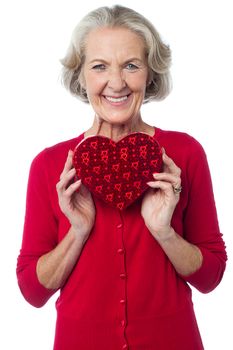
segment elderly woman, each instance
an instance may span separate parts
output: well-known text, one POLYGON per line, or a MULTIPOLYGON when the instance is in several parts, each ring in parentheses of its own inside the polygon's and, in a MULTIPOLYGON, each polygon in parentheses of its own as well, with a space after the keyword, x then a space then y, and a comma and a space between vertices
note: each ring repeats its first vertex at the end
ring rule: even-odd
POLYGON ((18 260, 17 273, 19 286, 27 301, 37 307, 42 307, 56 291, 60 289, 60 295, 56 303, 57 319, 54 350, 94 350, 98 349, 115 350, 121 349, 142 350, 198 350, 203 348, 193 309, 190 284, 205 294, 219 285, 224 272, 226 260, 225 246, 219 229, 210 175, 205 154, 200 144, 188 134, 163 130, 147 124, 142 120, 140 109, 144 102, 162 99, 169 93, 170 85, 169 70, 171 53, 168 46, 163 43, 158 33, 149 21, 131 9, 116 6, 100 8, 88 14, 75 28, 67 54, 63 60, 63 81, 72 94, 91 104, 94 111, 94 120, 91 128, 76 138, 43 150, 34 160, 31 167, 28 186, 25 222, 22 247, 18 260), (128 207, 120 210, 109 205, 88 190, 76 176, 76 171, 73 166, 73 149, 83 140, 92 135, 106 136, 116 142, 133 132, 142 132, 157 140, 163 149, 163 170, 153 175, 153 181, 149 181, 147 191, 128 207))

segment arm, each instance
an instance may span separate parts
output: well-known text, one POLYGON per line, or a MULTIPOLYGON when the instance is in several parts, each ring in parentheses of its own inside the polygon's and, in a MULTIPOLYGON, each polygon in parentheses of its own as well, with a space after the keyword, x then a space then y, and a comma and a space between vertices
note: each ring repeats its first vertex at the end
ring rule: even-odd
POLYGON ((203 258, 202 254, 200 250, 197 246, 190 243, 184 239, 178 234, 174 230, 171 226, 168 231, 163 233, 164 237, 160 237, 155 234, 157 241, 168 257, 178 274, 182 275, 184 277, 196 272, 200 268, 202 264, 203 258))
POLYGON ((91 228, 94 223, 94 205, 90 193, 77 181, 68 186, 74 175, 72 168, 72 151, 68 156, 66 164, 57 187, 60 207, 68 219, 70 223, 70 229, 62 241, 58 244, 57 240, 58 230, 58 223, 53 211, 51 200, 49 184, 47 172, 46 152, 44 151, 36 157, 31 166, 28 184, 24 230, 22 246, 18 259, 17 268, 17 273, 18 283, 22 293, 28 302, 37 307, 43 306, 46 302, 65 282, 72 270, 91 231, 91 228), (74 216, 75 220, 71 221, 74 216), (81 210, 77 209, 81 206, 81 210))
POLYGON ((67 234, 61 242, 50 252, 40 257, 38 261, 36 270, 38 278, 40 282, 44 287, 48 289, 52 289, 56 290, 62 287, 65 283, 76 263, 79 257, 84 246, 85 242, 72 227, 67 234))
POLYGON ((68 233, 60 243, 50 252, 40 257, 37 264, 37 275, 41 284, 47 288, 52 289, 57 289, 62 287, 68 278, 80 255, 83 247, 91 231, 94 222, 95 208, 89 191, 81 185, 81 180, 71 183, 71 182, 75 175, 75 169, 72 168, 72 162, 73 152, 70 151, 63 171, 61 175, 60 180, 57 185, 57 191, 59 200, 60 208, 70 221, 71 227, 68 233))
POLYGON ((149 230, 160 245, 178 273, 184 275, 188 275, 196 271, 200 268, 202 261, 202 255, 199 249, 195 245, 191 244, 178 235, 171 226, 172 215, 181 195, 178 193, 174 193, 174 187, 181 187, 181 171, 169 157, 163 152, 164 169, 164 173, 153 174, 156 181, 148 183, 151 188, 144 197, 142 207, 142 215, 149 230))
POLYGON ((213 195, 208 167, 202 148, 200 148, 195 157, 191 156, 192 160, 191 165, 187 171, 189 179, 189 202, 185 212, 183 224, 184 238, 177 234, 172 227, 172 218, 174 210, 179 200, 179 195, 174 193, 173 186, 179 187, 181 182, 180 177, 180 169, 175 165, 173 161, 164 154, 163 158, 164 162, 164 173, 154 175, 156 181, 149 183, 150 187, 158 189, 157 191, 150 190, 146 195, 143 201, 142 211, 142 215, 148 228, 160 245, 170 260, 179 275, 198 289, 203 292, 207 292, 215 288, 220 281, 225 267, 226 256, 224 244, 219 233, 217 221, 217 216, 214 204, 213 195))
POLYGON ((203 258, 201 267, 194 273, 188 276, 180 276, 203 293, 209 292, 212 290, 221 282, 226 265, 227 257, 225 244, 220 233, 211 178, 208 164, 204 150, 198 143, 195 151, 190 156, 187 166, 187 174, 189 193, 189 199, 183 217, 183 230, 185 239, 198 247, 202 254, 203 258))

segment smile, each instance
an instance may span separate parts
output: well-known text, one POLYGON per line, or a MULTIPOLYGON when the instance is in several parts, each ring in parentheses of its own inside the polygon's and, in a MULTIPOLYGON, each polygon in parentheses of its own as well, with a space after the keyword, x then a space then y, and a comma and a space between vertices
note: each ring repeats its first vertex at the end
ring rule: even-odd
POLYGON ((127 100, 129 95, 120 97, 116 98, 118 97, 105 96, 106 99, 111 102, 116 103, 122 102, 127 100))

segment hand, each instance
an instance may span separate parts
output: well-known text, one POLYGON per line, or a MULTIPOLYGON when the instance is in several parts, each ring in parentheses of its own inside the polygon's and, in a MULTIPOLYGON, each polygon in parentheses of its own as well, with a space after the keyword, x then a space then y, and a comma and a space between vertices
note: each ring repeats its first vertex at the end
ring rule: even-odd
POLYGON ((165 240, 171 236, 175 232, 171 227, 171 219, 175 208, 179 200, 180 195, 179 193, 175 193, 174 188, 178 189, 181 188, 181 170, 176 165, 171 158, 166 155, 165 150, 163 150, 163 158, 164 168, 162 173, 157 173, 153 175, 155 180, 148 183, 150 188, 145 194, 142 202, 141 213, 146 225, 154 237, 158 240, 165 240))
POLYGON ((80 180, 73 181, 76 175, 76 171, 72 166, 73 152, 69 151, 67 159, 63 170, 61 174, 60 179, 56 186, 59 200, 59 204, 62 211, 66 216, 69 220, 72 228, 80 235, 86 240, 88 237, 94 224, 95 218, 95 208, 93 200, 91 194, 87 188, 83 185, 80 180))

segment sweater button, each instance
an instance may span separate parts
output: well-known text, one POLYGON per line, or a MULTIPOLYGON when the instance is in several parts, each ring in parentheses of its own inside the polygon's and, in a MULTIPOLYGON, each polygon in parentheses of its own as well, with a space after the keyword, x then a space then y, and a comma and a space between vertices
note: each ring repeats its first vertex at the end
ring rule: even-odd
POLYGON ((125 320, 121 320, 121 321, 120 323, 122 327, 125 327, 126 323, 125 320))
POLYGON ((122 347, 123 350, 124 350, 128 349, 128 345, 126 344, 125 343, 122 347))
POLYGON ((120 276, 121 279, 126 279, 126 274, 125 273, 121 273, 120 276))
POLYGON ((123 224, 122 226, 122 223, 118 224, 117 227, 118 229, 122 228, 123 224))
POLYGON ((126 302, 126 300, 125 299, 121 299, 120 302, 120 304, 124 305, 126 302))
POLYGON ((119 248, 117 251, 118 254, 124 254, 124 249, 123 248, 119 248))

